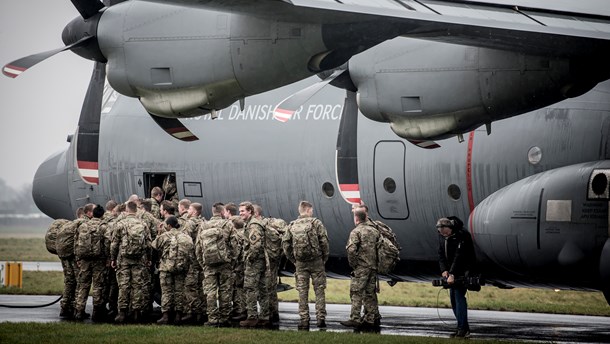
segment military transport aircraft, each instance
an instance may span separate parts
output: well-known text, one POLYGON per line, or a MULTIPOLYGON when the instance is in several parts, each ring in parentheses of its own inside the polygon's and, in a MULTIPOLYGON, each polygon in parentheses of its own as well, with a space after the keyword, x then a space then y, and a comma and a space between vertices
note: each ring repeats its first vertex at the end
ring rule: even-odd
MULTIPOLYGON (((327 81, 356 94, 355 103, 363 114, 372 120, 388 123, 396 134, 427 148, 437 147, 436 140, 456 135, 463 141, 463 134, 484 124, 491 132, 491 122, 524 113, 586 92, 610 76, 610 12, 604 1, 594 0, 544 2, 529 0, 377 0, 286 0, 282 1, 260 0, 162 0, 136 1, 108 0, 106 8, 100 0, 71 0, 81 15, 65 27, 62 37, 66 46, 13 61, 2 68, 4 75, 15 77, 37 63, 61 51, 69 50, 96 62, 95 69, 102 80, 106 73, 111 86, 121 94, 137 98, 159 125, 174 136, 184 140, 198 140, 178 119, 208 114, 213 115, 237 101, 243 109, 249 97, 303 79, 315 73, 326 73, 327 81)), ((97 140, 99 113, 88 113, 90 126, 80 128, 79 141, 97 140)), ((77 153, 77 161, 92 174, 98 162, 96 151, 77 153)), ((286 121, 296 109, 280 107, 274 116, 286 121)), ((301 101, 287 102, 298 105, 301 101)))
MULTIPOLYGON (((389 278, 399 281, 429 281, 438 277, 436 219, 443 216, 455 215, 466 221, 475 242, 482 273, 488 284, 504 288, 519 286, 596 290, 602 290, 608 299, 610 288, 610 244, 608 222, 610 163, 610 81, 601 83, 588 93, 518 117, 500 121, 490 136, 484 128, 470 131, 464 143, 439 141, 441 147, 433 150, 422 149, 395 135, 388 126, 359 115, 354 93, 329 86, 304 103, 285 124, 273 119, 274 109, 281 100, 319 81, 314 77, 279 89, 251 97, 243 110, 238 102, 218 112, 214 121, 209 114, 184 121, 199 140, 190 142, 173 139, 152 122, 137 100, 121 96, 107 85, 100 100, 87 96, 83 108, 84 115, 94 106, 102 107, 99 144, 99 174, 80 175, 75 156, 83 143, 74 135, 67 149, 51 157, 38 168, 33 185, 33 196, 39 208, 52 218, 72 218, 77 207, 89 202, 104 204, 109 199, 123 201, 132 193, 147 198, 152 187, 160 185, 168 174, 176 178, 179 195, 204 204, 207 211, 211 203, 250 200, 261 205, 267 215, 291 220, 296 218, 298 201, 305 199, 315 204, 315 213, 327 226, 332 257, 326 266, 330 276, 348 276, 345 246, 349 232, 353 227, 350 202, 363 202, 369 205, 371 217, 383 220, 395 230, 402 248, 400 265, 389 278)), ((89 90, 100 85, 95 72, 89 90)))

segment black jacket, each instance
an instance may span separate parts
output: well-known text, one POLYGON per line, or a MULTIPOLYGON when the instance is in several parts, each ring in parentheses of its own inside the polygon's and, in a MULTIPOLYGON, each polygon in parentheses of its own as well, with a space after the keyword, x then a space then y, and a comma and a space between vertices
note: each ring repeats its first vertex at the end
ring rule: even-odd
POLYGON ((441 272, 447 271, 456 277, 465 276, 467 272, 473 270, 476 262, 474 247, 470 233, 464 230, 458 229, 454 229, 452 235, 446 238, 439 234, 439 246, 438 250, 439 256, 439 263, 441 272))

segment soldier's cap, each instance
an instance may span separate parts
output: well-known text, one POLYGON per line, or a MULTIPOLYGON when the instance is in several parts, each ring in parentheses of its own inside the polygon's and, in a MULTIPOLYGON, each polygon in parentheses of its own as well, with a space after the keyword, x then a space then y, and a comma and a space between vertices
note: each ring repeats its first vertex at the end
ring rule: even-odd
POLYGON ((176 229, 180 227, 180 225, 177 218, 175 216, 171 216, 167 218, 165 222, 171 227, 176 229))

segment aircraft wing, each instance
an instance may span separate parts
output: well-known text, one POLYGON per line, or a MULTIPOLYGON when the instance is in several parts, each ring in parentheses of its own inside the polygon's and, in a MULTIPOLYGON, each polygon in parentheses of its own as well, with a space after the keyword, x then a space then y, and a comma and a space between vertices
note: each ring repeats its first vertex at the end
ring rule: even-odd
POLYGON ((355 34, 366 34, 367 25, 391 25, 396 27, 399 34, 404 36, 444 42, 554 56, 590 56, 597 53, 609 54, 610 48, 610 8, 605 0, 582 0, 578 1, 558 0, 537 1, 531 0, 332 0, 216 0, 146 0, 154 2, 206 8, 276 18, 280 20, 308 22, 332 25, 352 24, 347 30, 353 30, 355 34), (358 32, 359 27, 363 27, 362 32, 358 32))

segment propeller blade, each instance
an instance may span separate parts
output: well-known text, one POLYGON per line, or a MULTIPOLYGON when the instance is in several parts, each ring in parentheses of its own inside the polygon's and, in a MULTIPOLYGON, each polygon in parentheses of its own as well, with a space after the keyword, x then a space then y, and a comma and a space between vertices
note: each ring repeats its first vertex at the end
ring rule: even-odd
POLYGON ((183 125, 182 122, 177 119, 173 118, 166 118, 157 116, 149 113, 153 120, 166 132, 175 138, 180 140, 189 142, 199 140, 199 138, 183 125))
POLYGON ((95 38, 92 36, 83 37, 83 38, 72 44, 56 49, 48 51, 27 56, 14 61, 9 63, 3 67, 2 72, 4 75, 12 78, 16 78, 22 73, 33 66, 58 53, 67 50, 81 46, 87 44, 88 41, 95 38))
POLYGON ((99 185, 98 153, 99 149, 99 134, 101 111, 106 72, 104 63, 96 62, 94 68, 88 89, 86 93, 80 115, 76 137, 76 156, 77 168, 81 177, 86 184, 99 185))
POLYGON ((349 203, 354 204, 361 204, 361 197, 359 187, 357 149, 357 135, 358 113, 358 107, 356 101, 356 93, 351 91, 346 91, 346 96, 341 117, 337 140, 336 161, 336 168, 337 184, 342 197, 349 203))
POLYGON ((421 148, 428 149, 434 149, 442 147, 437 143, 434 141, 419 140, 415 140, 407 139, 409 142, 421 148))
POLYGON ((75 7, 84 19, 87 19, 98 13, 101 9, 105 7, 103 3, 99 1, 95 0, 71 0, 71 1, 75 7))
POLYGON ((334 72, 327 78, 304 89, 288 97, 278 104, 274 110, 273 115, 275 119, 281 122, 285 122, 289 120, 299 107, 311 98, 325 86, 346 71, 346 69, 341 69, 334 72))

